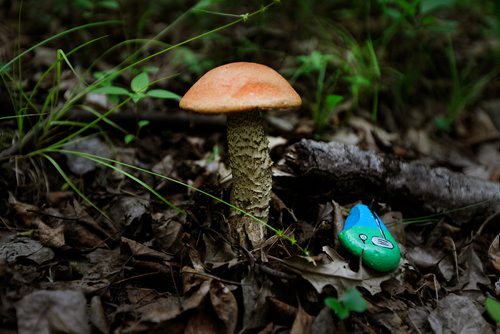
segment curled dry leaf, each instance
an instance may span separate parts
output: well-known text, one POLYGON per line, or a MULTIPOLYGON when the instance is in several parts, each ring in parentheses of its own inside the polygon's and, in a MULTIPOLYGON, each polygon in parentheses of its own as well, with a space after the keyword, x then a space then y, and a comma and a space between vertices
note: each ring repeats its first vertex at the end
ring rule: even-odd
POLYGON ((488 255, 493 266, 496 269, 497 273, 500 273, 500 234, 495 237, 489 248, 488 255))
POLYGON ((174 296, 167 296, 162 298, 158 298, 152 302, 139 307, 137 311, 141 315, 141 319, 148 322, 157 323, 173 319, 187 311, 195 309, 199 307, 209 292, 210 288, 210 282, 207 280, 200 285, 198 289, 189 293, 182 297, 174 296))
POLYGON ((298 311, 289 334, 295 334, 306 333, 310 332, 310 328, 312 323, 314 319, 314 317, 310 315, 300 306, 299 305, 298 311))
POLYGON ((464 290, 471 290, 480 291, 481 289, 480 285, 484 285, 488 286, 490 283, 490 279, 486 276, 483 264, 480 258, 477 254, 473 247, 467 246, 462 248, 458 260, 460 265, 463 269, 460 274, 460 278, 459 282, 464 290))
POLYGON ((172 256, 168 254, 161 252, 157 251, 142 244, 133 240, 123 237, 121 239, 122 247, 126 247, 129 251, 130 255, 136 258, 148 259, 152 260, 163 261, 167 262, 171 260, 172 256))
POLYGON ((166 321, 176 319, 181 316, 190 318, 187 322, 182 318, 178 318, 179 322, 186 324, 185 333, 234 333, 238 320, 238 307, 236 299, 228 286, 219 281, 203 276, 198 275, 196 271, 186 266, 183 270, 183 276, 191 276, 192 287, 182 296, 169 296, 158 298, 154 298, 137 309, 141 316, 141 320, 156 323, 164 322, 163 327, 166 333, 171 329, 166 321), (207 307, 211 308, 214 311, 207 312, 207 307), (215 312, 216 318, 210 315, 215 312))
POLYGON ((30 227, 36 227, 38 230, 38 238, 43 245, 50 247, 59 248, 65 245, 64 225, 53 227, 48 226, 40 217, 41 216, 40 209, 33 205, 17 201, 13 196, 10 196, 9 201, 10 206, 14 209, 17 215, 24 225, 30 227))
POLYGON ((100 296, 93 296, 90 303, 89 314, 89 319, 93 326, 97 328, 101 334, 109 334, 109 327, 108 323, 102 303, 100 296))
POLYGON ((162 251, 176 252, 180 251, 182 243, 181 238, 182 238, 183 228, 182 228, 185 218, 172 210, 167 210, 169 211, 158 213, 153 213, 151 217, 153 221, 152 226, 154 233, 154 243, 162 251))
POLYGON ((213 308, 218 318, 223 324, 223 333, 227 333, 230 334, 235 332, 236 327, 238 319, 238 307, 236 299, 233 294, 228 287, 219 281, 213 280, 211 283, 210 295, 210 299, 213 308))
POLYGON ((108 212, 109 216, 114 222, 118 222, 122 227, 129 227, 134 224, 139 225, 143 216, 149 211, 150 201, 146 198, 142 198, 131 196, 124 196, 120 197, 110 205, 108 212))

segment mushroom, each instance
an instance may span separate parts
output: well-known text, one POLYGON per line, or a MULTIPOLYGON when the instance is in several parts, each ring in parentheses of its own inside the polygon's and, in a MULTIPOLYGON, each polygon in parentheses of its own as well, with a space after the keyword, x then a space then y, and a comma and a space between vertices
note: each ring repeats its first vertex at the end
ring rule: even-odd
MULTIPOLYGON (((271 196, 272 182, 271 159, 269 155, 268 144, 259 110, 270 110, 298 108, 301 104, 301 98, 292 87, 279 73, 267 66, 255 63, 245 62, 236 62, 220 66, 211 70, 201 77, 187 92, 180 101, 180 108, 194 112, 208 114, 216 114, 223 113, 227 114, 227 135, 230 165, 232 171, 233 183, 231 193, 231 200, 232 204, 267 223, 271 196)), ((264 226, 248 216, 234 211, 230 218, 230 227, 239 240, 240 245, 245 246, 250 242, 255 247, 264 240, 264 226)))

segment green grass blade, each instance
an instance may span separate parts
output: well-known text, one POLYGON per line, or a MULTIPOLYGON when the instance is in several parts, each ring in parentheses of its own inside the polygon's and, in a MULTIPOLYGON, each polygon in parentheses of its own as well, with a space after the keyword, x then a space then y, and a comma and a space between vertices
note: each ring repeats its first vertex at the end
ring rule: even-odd
MULTIPOLYGON (((137 183, 154 195, 163 202, 170 207, 174 209, 179 213, 185 213, 185 211, 181 209, 166 199, 160 194, 155 190, 143 181, 139 179, 133 175, 116 166, 104 161, 102 157, 92 156, 88 154, 82 154, 83 152, 65 150, 65 153, 73 154, 87 159, 109 168, 124 175, 137 183)), ((114 159, 110 161, 115 161, 114 159)))
POLYGON ((109 220, 111 220, 110 219, 103 210, 102 210, 78 189, 71 179, 70 179, 57 162, 51 157, 49 155, 43 154, 42 156, 48 160, 54 167, 63 178, 68 185, 83 199, 90 205, 95 209, 102 215, 109 220))
MULTIPOLYGON (((129 134, 129 132, 125 129, 111 120, 107 117, 103 117, 102 120, 102 121, 119 131, 125 134, 129 134)), ((101 117, 103 114, 100 113, 92 108, 88 106, 82 105, 82 109, 90 113, 96 117, 97 118, 101 117)))
POLYGON ((5 70, 15 62, 38 47, 39 47, 51 41, 71 33, 77 31, 100 26, 107 25, 121 24, 123 21, 115 20, 110 20, 108 21, 104 21, 91 23, 78 26, 69 29, 54 35, 34 45, 18 55, 3 65, 0 69, 0 74, 4 73, 5 70))
POLYGON ((309 252, 304 248, 297 244, 297 242, 294 238, 282 233, 277 229, 265 222, 240 208, 218 197, 176 179, 129 164, 112 159, 98 156, 92 154, 61 149, 51 149, 46 152, 54 152, 72 154, 76 154, 81 157, 87 158, 94 161, 100 160, 102 164, 107 163, 107 164, 112 163, 116 164, 148 174, 164 179, 168 181, 182 186, 199 193, 227 206, 240 213, 251 218, 257 223, 261 224, 281 238, 285 239, 307 256, 309 256, 309 252))

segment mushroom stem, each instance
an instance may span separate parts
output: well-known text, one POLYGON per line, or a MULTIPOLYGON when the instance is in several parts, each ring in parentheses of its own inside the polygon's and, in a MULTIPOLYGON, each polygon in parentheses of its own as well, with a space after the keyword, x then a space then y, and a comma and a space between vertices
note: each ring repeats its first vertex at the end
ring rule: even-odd
MULTIPOLYGON (((231 196, 231 203, 265 222, 268 221, 269 205, 271 197, 272 181, 271 160, 268 149, 268 141, 264 131, 263 123, 259 113, 254 111, 247 111, 227 115, 227 122, 228 126, 227 131, 228 144, 233 181, 231 196)), ((236 231, 241 246, 247 246, 249 240, 254 248, 264 240, 264 226, 250 217, 234 211, 230 218, 231 228, 236 231)))

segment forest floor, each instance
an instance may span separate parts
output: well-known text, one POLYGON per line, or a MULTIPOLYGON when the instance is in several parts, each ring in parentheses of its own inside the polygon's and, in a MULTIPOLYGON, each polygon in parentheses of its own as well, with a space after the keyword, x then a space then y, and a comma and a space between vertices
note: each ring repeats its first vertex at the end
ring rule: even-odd
MULTIPOLYGON (((269 112, 264 115, 273 167, 273 191, 268 224, 285 235, 286 239, 268 229, 264 243, 255 249, 238 247, 228 235, 228 225, 231 179, 224 118, 199 116, 180 111, 175 101, 145 99, 136 104, 129 103, 101 124, 98 133, 44 154, 32 155, 49 136, 18 150, 12 150, 20 138, 14 134, 18 123, 10 119, 0 119, 0 152, 16 152, 0 159, 0 332, 4 333, 316 333, 352 332, 361 333, 412 333, 443 332, 498 333, 499 327, 485 309, 486 300, 500 297, 500 201, 497 193, 479 202, 462 202, 458 207, 437 198, 415 202, 411 194, 422 190, 403 186, 396 192, 384 182, 373 185, 352 180, 367 178, 365 174, 349 174, 349 179, 335 179, 323 172, 310 177, 310 163, 293 154, 303 139, 354 146, 392 163, 414 163, 456 174, 470 183, 497 189, 500 181, 500 100, 489 97, 470 106, 453 120, 452 130, 437 129, 433 122, 410 122, 442 108, 442 101, 426 100, 425 107, 406 110, 407 115, 392 119, 381 94, 380 118, 375 122, 371 111, 345 103, 328 117, 327 125, 318 136, 309 112, 312 103, 306 103, 301 111, 269 112), (358 203, 367 204, 382 218, 401 248, 401 263, 395 270, 383 273, 367 268, 341 246, 337 237, 351 208, 358 203), (368 305, 366 310, 343 315, 324 302, 327 297, 336 298, 347 309, 349 289, 357 288, 368 305), (96 162, 72 153, 76 151, 105 158, 96 162), (135 133, 134 140, 124 142, 122 129, 135 133), (404 128, 396 124, 406 117, 410 120, 404 128)), ((23 84, 30 88, 51 61, 56 49, 41 48, 31 60, 36 63, 23 84)), ((79 102, 103 113, 118 102, 109 95, 90 93, 79 102)), ((79 84, 69 68, 62 73, 57 92, 62 96, 79 84)), ((64 121, 92 122, 81 105, 65 114, 64 121)), ((432 179, 415 175, 415 183, 424 190, 435 186, 432 179)), ((0 96, 0 104, 8 117, 15 108, 5 94, 0 96)), ((295 86, 313 91, 305 79, 295 86)), ((56 140, 69 133, 54 132, 56 140)), ((395 177, 394 171, 383 176, 389 180, 395 177)), ((187 84, 178 84, 178 91, 185 91, 187 84)), ((49 93, 50 85, 39 88, 49 93)))

